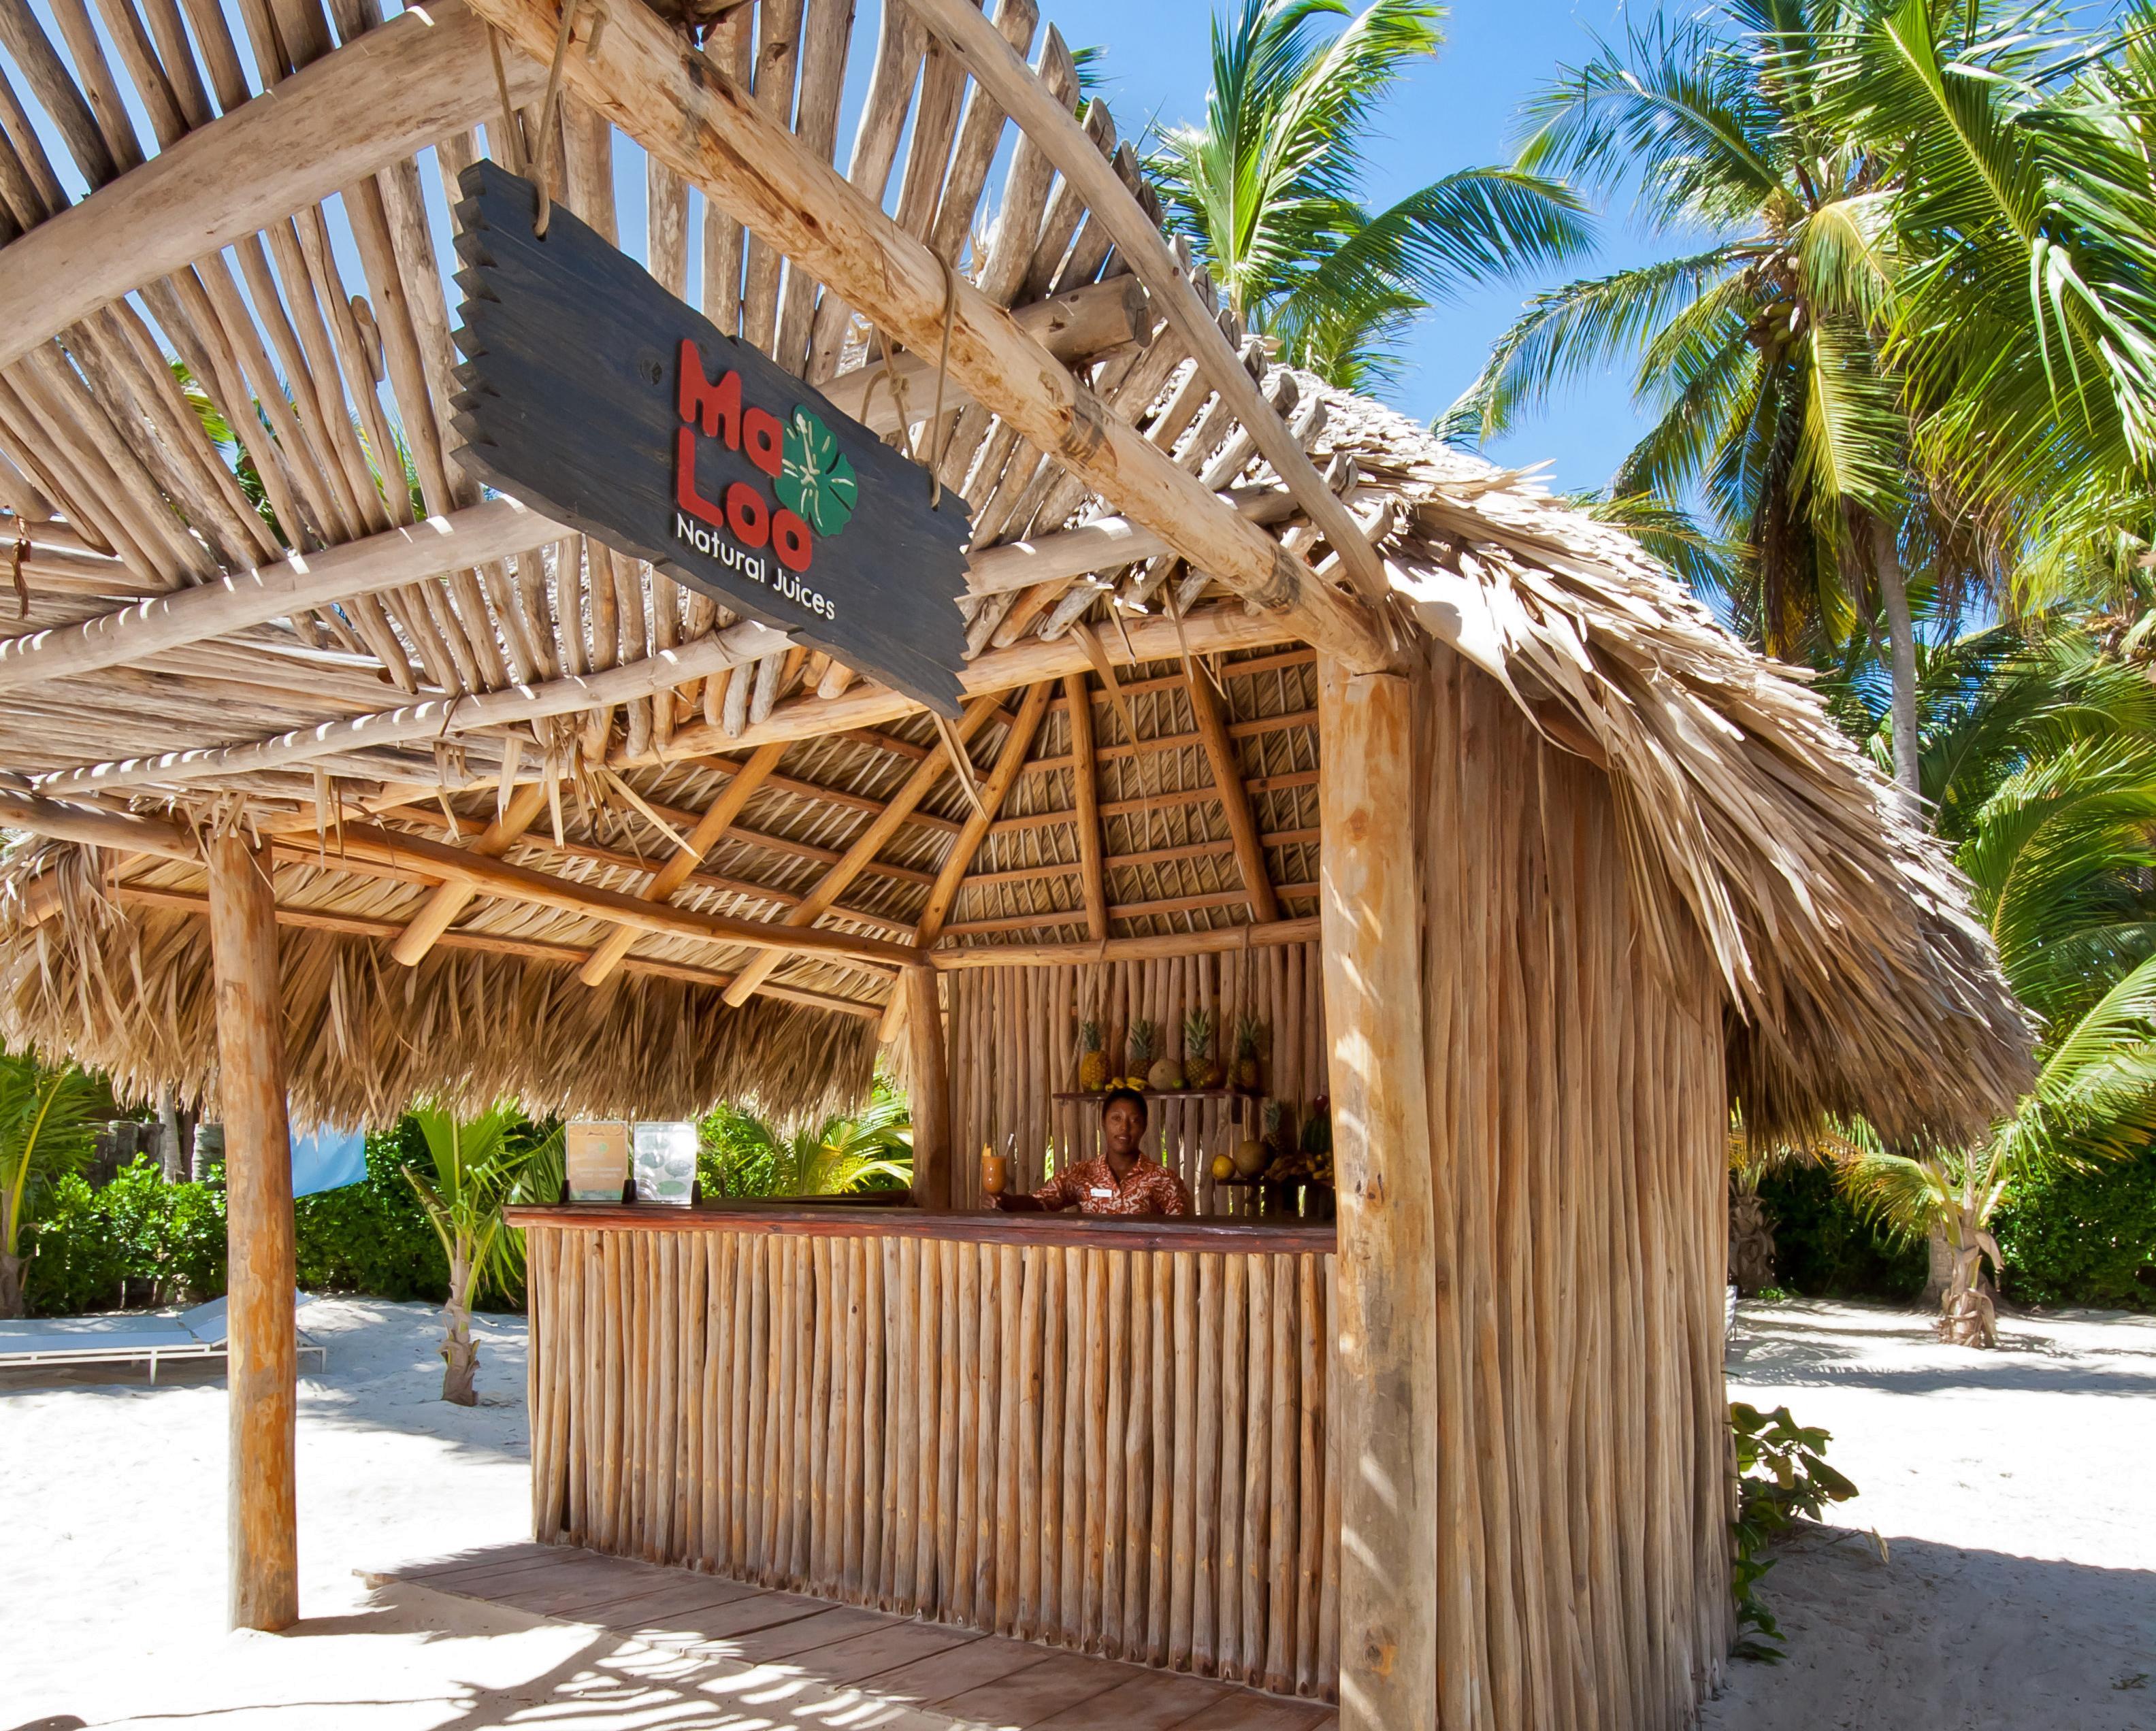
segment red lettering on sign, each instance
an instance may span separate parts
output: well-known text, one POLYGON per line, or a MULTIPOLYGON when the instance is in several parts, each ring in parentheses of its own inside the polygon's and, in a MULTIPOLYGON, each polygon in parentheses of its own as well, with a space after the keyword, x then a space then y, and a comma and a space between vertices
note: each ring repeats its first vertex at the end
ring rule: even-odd
POLYGON ((783 430, 777 418, 760 407, 750 407, 742 417, 742 431, 746 453, 755 465, 774 479, 780 474, 783 466, 783 430))
POLYGON ((686 424, 677 430, 676 499, 679 508, 714 527, 726 527, 726 515, 720 508, 701 497, 697 490, 695 476, 695 458, 696 429, 686 424))
POLYGON ((742 481, 730 484, 726 495, 726 515, 727 525, 737 538, 749 547, 761 549, 767 543, 771 525, 769 509, 754 487, 742 481))
POLYGON ((722 437, 729 449, 740 449, 742 428, 741 384, 738 371, 730 370, 715 384, 705 377, 695 341, 684 338, 680 348, 678 410, 683 423, 700 426, 706 437, 722 437))
POLYGON ((771 525, 773 551, 779 563, 787 569, 798 574, 807 571, 813 560, 813 543, 808 525, 792 510, 781 506, 773 516, 771 525))

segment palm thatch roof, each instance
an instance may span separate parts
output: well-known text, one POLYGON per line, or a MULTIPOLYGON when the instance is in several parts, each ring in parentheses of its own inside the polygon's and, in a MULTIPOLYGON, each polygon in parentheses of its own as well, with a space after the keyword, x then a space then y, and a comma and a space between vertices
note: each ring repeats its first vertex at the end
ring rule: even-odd
MULTIPOLYGON (((1272 363, 1158 222, 1158 207, 1100 102, 1076 112, 1071 55, 1017 0, 994 15, 1060 115, 1003 149, 1010 110, 896 10, 883 18, 861 131, 848 151, 791 59, 743 121, 772 130, 726 171, 752 181, 767 159, 843 161, 889 269, 873 305, 834 286, 848 263, 743 233, 717 180, 695 202, 673 158, 647 160, 646 267, 719 321, 940 468, 973 514, 967 720, 947 735, 909 700, 643 565, 482 492, 454 460, 452 320, 422 176, 444 187, 501 129, 484 33, 455 0, 411 21, 297 0, 314 28, 240 42, 135 37, 122 59, 158 136, 90 95, 115 74, 33 52, 31 100, 74 156, 55 167, 28 129, 0 136, 0 532, 18 546, 22 634, 0 646, 0 818, 39 827, 0 863, 0 1035, 109 1068, 124 1091, 214 1088, 203 872, 192 837, 244 826, 272 848, 295 1103, 305 1112, 379 1117, 421 1090, 601 1113, 685 1114, 728 1095, 815 1110, 865 1088, 899 962, 925 954, 1312 930, 1319 852, 1314 643, 1395 634, 1409 657, 1456 653, 1502 684, 1553 741, 1607 770, 1647 935, 1672 967, 1704 952, 1726 988, 1733 1085, 1755 1124, 1861 1109, 1891 1131, 1968 1129, 2009 1105, 2025 1076, 2028 1036, 1948 862, 1795 676, 1738 643, 1625 535, 1379 408, 1272 363), (915 354, 940 305, 968 329, 1016 330, 1125 442, 1052 437, 1028 382, 957 376, 933 426, 934 361, 915 354), (306 62, 311 101, 360 116, 317 174, 300 151, 264 209, 211 197, 240 123, 284 124, 261 96, 306 62), (129 166, 180 162, 158 196, 228 222, 216 250, 128 228, 129 166), (363 105, 373 65, 396 55, 434 103, 422 137, 363 105), (744 943, 741 921, 794 923, 798 943, 744 943), (410 486, 382 484, 382 452, 409 453, 410 486), (93 268, 54 277, 59 245, 93 268)), ((616 164, 644 151, 572 91, 556 143, 559 198, 610 234, 616 164)), ((749 5, 713 24, 690 84, 766 78, 749 5)), ((842 9, 812 4, 796 44, 834 81, 850 49, 842 9)), ((528 101, 540 70, 511 45, 512 95, 528 101)))

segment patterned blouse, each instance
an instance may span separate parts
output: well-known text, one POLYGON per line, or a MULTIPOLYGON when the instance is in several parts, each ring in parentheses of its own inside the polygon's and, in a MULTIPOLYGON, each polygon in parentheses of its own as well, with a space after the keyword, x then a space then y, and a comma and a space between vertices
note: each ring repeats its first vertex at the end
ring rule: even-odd
POLYGON ((1124 1180, 1118 1181, 1108 1160, 1105 1157, 1073 1161, 1032 1194, 1046 1210, 1060 1210, 1076 1206, 1083 1214, 1114 1216, 1185 1215, 1190 1213, 1190 1197, 1183 1183, 1159 1163, 1141 1157, 1124 1180))

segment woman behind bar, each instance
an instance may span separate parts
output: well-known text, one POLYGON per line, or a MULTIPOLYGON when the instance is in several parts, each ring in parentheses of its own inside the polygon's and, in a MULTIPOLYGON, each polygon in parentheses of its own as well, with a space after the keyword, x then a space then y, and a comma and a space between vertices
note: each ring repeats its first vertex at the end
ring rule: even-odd
POLYGON ((1141 1150, 1148 1112, 1143 1096, 1134 1089, 1117 1088, 1106 1092, 1101 1110, 1102 1158, 1068 1162, 1045 1184, 1029 1195, 1004 1195, 997 1198, 997 1206, 1007 1211, 1059 1211, 1076 1206, 1083 1214, 1115 1216, 1186 1215, 1190 1212, 1190 1196, 1181 1180, 1158 1162, 1147 1159, 1141 1150))

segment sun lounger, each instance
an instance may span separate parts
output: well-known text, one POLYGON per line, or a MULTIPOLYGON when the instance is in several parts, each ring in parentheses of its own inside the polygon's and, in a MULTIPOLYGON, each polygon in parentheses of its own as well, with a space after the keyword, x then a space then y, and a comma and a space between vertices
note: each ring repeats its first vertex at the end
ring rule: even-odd
MULTIPOLYGON (((146 1362, 153 1385, 161 1363, 223 1360, 227 1352, 226 1300, 220 1298, 177 1314, 124 1314, 74 1318, 0 1321, 0 1370, 36 1366, 90 1366, 146 1362)), ((299 1335, 298 1355, 300 1366, 321 1369, 326 1362, 326 1349, 303 1334, 299 1335)), ((296 1293, 295 1307, 311 1303, 312 1294, 296 1293)))

